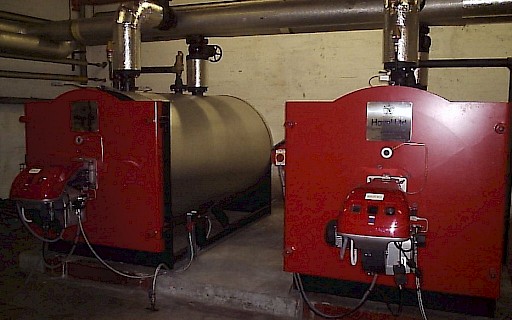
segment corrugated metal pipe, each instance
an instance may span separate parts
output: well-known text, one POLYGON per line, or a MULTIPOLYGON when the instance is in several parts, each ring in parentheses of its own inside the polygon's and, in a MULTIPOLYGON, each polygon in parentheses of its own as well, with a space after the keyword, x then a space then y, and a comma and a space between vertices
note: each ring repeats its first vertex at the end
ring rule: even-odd
MULTIPOLYGON (((160 30, 147 25, 142 26, 142 41, 162 41, 186 38, 187 35, 199 34, 209 37, 260 35, 292 33, 381 29, 384 25, 384 0, 339 1, 327 0, 250 0, 224 3, 176 6, 172 7, 178 24, 173 28, 166 30, 160 30)), ((420 23, 431 26, 476 24, 485 23, 508 22, 512 21, 512 0, 426 0, 425 6, 419 15, 420 23)), ((93 18, 52 22, 36 26, 28 31, 31 35, 43 35, 54 41, 76 40, 88 45, 102 45, 112 38, 111 31, 117 16, 112 13, 93 18)))

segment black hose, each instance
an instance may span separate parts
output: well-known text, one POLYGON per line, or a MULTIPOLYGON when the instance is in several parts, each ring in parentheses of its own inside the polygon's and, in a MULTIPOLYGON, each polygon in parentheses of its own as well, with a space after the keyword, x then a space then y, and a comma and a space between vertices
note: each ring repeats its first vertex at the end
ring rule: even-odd
POLYGON ((303 286, 303 284, 299 274, 295 273, 294 272, 293 277, 294 281, 299 291, 302 298, 313 312, 316 315, 326 319, 339 319, 347 317, 352 315, 360 309, 364 305, 367 300, 369 295, 372 291, 376 283, 378 275, 376 274, 374 275, 371 283, 369 287, 366 291, 356 307, 344 313, 336 315, 329 315, 322 312, 316 308, 307 296, 303 286))

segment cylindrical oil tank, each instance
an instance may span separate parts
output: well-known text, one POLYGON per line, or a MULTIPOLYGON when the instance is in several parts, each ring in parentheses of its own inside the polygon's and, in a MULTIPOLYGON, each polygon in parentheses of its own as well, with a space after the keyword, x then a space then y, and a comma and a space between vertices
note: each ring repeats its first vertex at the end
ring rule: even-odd
POLYGON ((209 201, 216 201, 256 185, 269 170, 272 140, 270 131, 262 117, 253 107, 243 100, 230 96, 199 96, 179 94, 126 93, 136 100, 147 99, 170 102, 170 169, 171 209, 174 215, 179 215, 192 210, 209 201))

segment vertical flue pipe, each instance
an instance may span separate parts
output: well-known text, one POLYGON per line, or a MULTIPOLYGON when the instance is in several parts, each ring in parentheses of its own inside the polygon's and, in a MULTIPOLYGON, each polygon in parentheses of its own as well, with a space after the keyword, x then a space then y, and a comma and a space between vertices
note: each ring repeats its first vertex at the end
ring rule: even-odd
POLYGON ((385 0, 384 36, 383 42, 384 44, 384 63, 397 61, 404 62, 412 62, 416 63, 418 59, 419 20, 420 4, 420 0, 385 0))
POLYGON ((416 86, 416 81, 414 75, 414 70, 418 61, 419 31, 419 16, 421 4, 421 0, 384 0, 384 21, 383 44, 383 60, 385 69, 391 70, 391 84, 399 85, 416 86))
POLYGON ((117 89, 125 91, 133 90, 135 86, 135 78, 140 75, 141 67, 140 49, 141 45, 141 29, 143 24, 147 28, 156 28, 160 26, 164 20, 164 7, 147 0, 143 0, 136 4, 122 4, 118 10, 116 22, 113 35, 113 47, 114 53, 113 57, 114 73, 114 85, 117 89))

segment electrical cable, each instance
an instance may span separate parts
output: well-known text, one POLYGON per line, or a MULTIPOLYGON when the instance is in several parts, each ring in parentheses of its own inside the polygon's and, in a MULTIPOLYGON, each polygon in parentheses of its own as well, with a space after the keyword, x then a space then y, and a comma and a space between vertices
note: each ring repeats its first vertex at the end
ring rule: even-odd
POLYGON ((424 180, 422 185, 420 189, 416 191, 412 192, 408 191, 405 193, 408 195, 415 195, 421 193, 424 189, 427 182, 429 167, 428 168, 429 154, 428 148, 426 144, 427 143, 407 142, 403 142, 405 143, 401 143, 396 146, 392 148, 393 151, 404 146, 417 146, 424 147, 424 180))
POLYGON ((184 272, 184 271, 188 270, 192 263, 195 257, 195 253, 193 241, 191 232, 188 232, 189 250, 190 256, 188 264, 183 268, 179 270, 173 271, 176 273, 184 272))
POLYGON ((207 215, 206 214, 206 218, 208 222, 208 230, 206 235, 206 239, 208 239, 211 233, 212 229, 212 223, 211 218, 207 215))
POLYGON ((17 208, 19 217, 23 224, 28 230, 31 234, 39 240, 48 243, 54 243, 61 240, 64 232, 64 228, 56 238, 50 239, 43 237, 36 233, 29 225, 27 221, 32 221, 25 218, 24 208, 19 205, 19 203, 16 204, 17 208))
POLYGON ((365 292, 362 298, 360 299, 358 304, 352 309, 342 314, 336 315, 329 315, 324 313, 316 308, 307 296, 303 286, 303 284, 299 274, 295 273, 294 272, 293 277, 294 281, 298 289, 301 296, 311 310, 317 315, 324 318, 329 319, 339 319, 344 318, 353 314, 359 310, 363 306, 367 300, 369 295, 374 288, 379 274, 374 274, 371 284, 365 292))
POLYGON ((63 262, 67 261, 72 255, 74 252, 78 243, 79 238, 81 231, 79 227, 77 225, 77 231, 74 239, 73 244, 70 250, 63 259, 62 258, 59 264, 57 264, 53 265, 48 262, 45 257, 45 251, 47 248, 48 243, 44 242, 43 241, 42 254, 42 261, 45 267, 51 270, 57 269, 58 268, 62 266, 63 262))
POLYGON ((421 271, 418 268, 418 261, 417 246, 413 244, 413 248, 414 250, 412 251, 413 259, 415 270, 415 279, 418 303, 421 315, 423 320, 428 320, 425 311, 423 303, 422 294, 420 284, 421 271))
POLYGON ((371 77, 370 77, 368 81, 368 85, 371 87, 375 86, 371 83, 373 79, 381 77, 379 75, 375 75, 371 77))
POLYGON ((281 183, 281 187, 283 199, 285 196, 285 189, 286 191, 285 182, 285 170, 283 166, 277 166, 278 168, 278 175, 281 183))
POLYGON ((154 276, 152 275, 139 275, 141 276, 127 274, 118 270, 111 266, 100 257, 94 249, 91 244, 83 228, 82 220, 81 219, 80 215, 76 215, 78 216, 79 229, 80 228, 82 235, 83 238, 89 248, 98 261, 111 271, 119 275, 127 278, 136 279, 144 279, 151 278, 154 276))
MULTIPOLYGON (((397 317, 399 317, 401 314, 403 310, 403 288, 402 286, 398 286, 399 292, 399 299, 398 308, 397 312, 394 312, 391 307, 391 304, 388 302, 386 302, 386 305, 388 309, 392 316, 397 317)), ((386 297, 385 296, 383 300, 390 300, 386 297)))
POLYGON ((412 248, 408 249, 407 250, 403 249, 402 243, 400 242, 394 242, 395 247, 398 249, 399 249, 400 252, 404 253, 405 256, 405 253, 413 251, 412 250, 412 248))
POLYGON ((144 279, 153 278, 152 284, 152 288, 150 294, 150 298, 151 310, 158 310, 155 308, 156 300, 156 280, 159 273, 162 268, 169 270, 171 269, 164 263, 160 263, 156 268, 154 274, 150 275, 144 274, 139 276, 127 274, 116 269, 111 266, 102 259, 96 252, 89 241, 84 230, 80 215, 77 215, 78 217, 79 228, 81 232, 83 238, 89 248, 96 258, 106 267, 113 272, 121 276, 132 279, 144 279))

